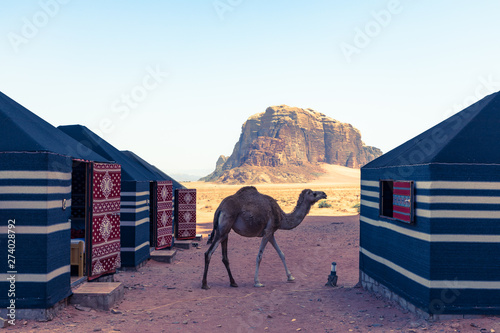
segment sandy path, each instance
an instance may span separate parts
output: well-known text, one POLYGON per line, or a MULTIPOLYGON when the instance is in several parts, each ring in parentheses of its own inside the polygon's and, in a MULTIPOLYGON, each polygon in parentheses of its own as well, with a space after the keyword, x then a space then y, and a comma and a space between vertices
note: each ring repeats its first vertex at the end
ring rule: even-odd
POLYGON ((309 217, 296 229, 289 231, 277 231, 276 238, 286 256, 288 265, 296 279, 296 283, 287 283, 284 269, 276 252, 269 246, 264 253, 259 277, 265 288, 253 288, 253 277, 260 238, 244 238, 232 233, 229 238, 229 258, 233 274, 240 287, 236 288, 230 287, 219 249, 215 252, 209 271, 208 281, 211 286, 210 290, 201 290, 204 254, 208 247, 203 241, 198 249, 179 251, 175 262, 171 264, 150 261, 137 272, 119 272, 115 277, 126 286, 125 298, 116 308, 116 314, 102 311, 80 311, 70 306, 51 322, 28 321, 5 331, 42 332, 239 332, 458 332, 500 332, 500 317, 494 317, 454 320, 432 323, 421 320, 381 297, 355 287, 358 280, 359 216, 338 217, 309 217), (339 279, 337 288, 325 286, 332 261, 336 261, 339 279))

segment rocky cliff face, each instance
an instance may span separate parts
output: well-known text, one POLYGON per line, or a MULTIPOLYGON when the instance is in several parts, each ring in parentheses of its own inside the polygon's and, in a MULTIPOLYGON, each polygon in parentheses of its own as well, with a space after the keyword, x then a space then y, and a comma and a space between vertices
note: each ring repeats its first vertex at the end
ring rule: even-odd
POLYGON ((360 132, 351 125, 337 121, 311 109, 304 109, 282 105, 267 108, 265 112, 251 116, 242 126, 242 133, 230 157, 221 156, 213 173, 201 179, 207 181, 220 181, 230 183, 259 182, 277 182, 306 181, 314 177, 313 173, 321 171, 317 163, 326 163, 358 168, 382 154, 378 148, 367 146, 362 142, 360 132))

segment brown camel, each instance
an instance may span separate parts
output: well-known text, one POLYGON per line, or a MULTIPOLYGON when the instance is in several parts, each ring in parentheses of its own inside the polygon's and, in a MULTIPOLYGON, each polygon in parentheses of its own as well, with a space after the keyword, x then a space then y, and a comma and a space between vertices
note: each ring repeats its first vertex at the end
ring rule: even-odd
POLYGON ((209 289, 207 282, 207 274, 210 261, 212 255, 220 243, 222 244, 222 260, 227 270, 232 288, 238 286, 231 273, 227 253, 228 235, 232 228, 238 234, 245 237, 262 237, 262 239, 256 261, 256 268, 254 282, 254 287, 263 287, 258 278, 259 267, 265 247, 269 241, 273 245, 284 265, 288 281, 292 283, 294 279, 287 267, 284 255, 275 240, 274 233, 279 229, 290 230, 298 226, 309 212, 311 206, 318 201, 327 197, 324 192, 306 189, 301 192, 295 208, 290 214, 285 214, 273 197, 259 193, 255 187, 248 186, 242 188, 233 195, 229 196, 222 201, 214 215, 214 227, 207 244, 211 244, 205 255, 205 266, 202 284, 202 289, 209 289))

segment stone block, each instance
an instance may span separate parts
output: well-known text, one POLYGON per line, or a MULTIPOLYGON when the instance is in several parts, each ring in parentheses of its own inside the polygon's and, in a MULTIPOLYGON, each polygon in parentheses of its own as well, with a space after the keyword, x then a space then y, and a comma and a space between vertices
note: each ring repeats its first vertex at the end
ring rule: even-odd
MULTIPOLYGON (((117 270, 121 271, 132 272, 138 271, 141 268, 146 265, 147 261, 148 260, 144 260, 136 266, 130 266, 132 267, 124 266, 121 267, 117 270)), ((149 253, 153 252, 155 251, 152 251, 149 253)))
POLYGON ((151 259, 160 262, 172 263, 174 260, 177 250, 155 250, 155 251, 151 253, 151 259))
POLYGON ((116 282, 90 282, 82 285, 73 291, 73 295, 69 299, 71 304, 77 304, 95 309, 104 310, 108 311, 111 308, 118 302, 123 299, 124 293, 124 289, 122 283, 116 282))
POLYGON ((448 320, 459 319, 463 319, 463 315, 445 314, 433 314, 430 319, 434 321, 448 320))
POLYGON ((479 319, 487 317, 488 316, 482 315, 468 314, 464 314, 463 317, 465 319, 479 319))
POLYGON ((191 249, 192 247, 192 240, 175 240, 174 245, 174 247, 182 249, 191 249))

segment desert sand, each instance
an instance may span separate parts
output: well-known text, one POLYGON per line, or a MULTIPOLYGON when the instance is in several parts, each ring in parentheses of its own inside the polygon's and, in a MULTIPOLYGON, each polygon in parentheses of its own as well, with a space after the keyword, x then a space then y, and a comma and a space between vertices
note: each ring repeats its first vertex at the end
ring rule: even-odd
MULTIPOLYGON (((333 165, 326 164, 322 165, 325 173, 316 180, 309 183, 287 184, 251 184, 257 188, 260 192, 271 196, 276 199, 281 208, 287 213, 292 211, 296 204, 300 193, 304 189, 309 189, 317 191, 323 191, 327 194, 328 198, 325 202, 332 207, 320 208, 318 204, 314 205, 311 209, 309 215, 320 216, 341 216, 354 215, 358 213, 357 205, 360 199, 360 170, 333 165)), ((244 185, 227 185, 214 183, 198 182, 183 183, 187 188, 197 188, 197 221, 200 223, 212 222, 214 213, 221 201, 226 197, 234 193, 244 185)), ((212 230, 205 229, 201 223, 197 229, 197 233, 204 234, 212 230)))

